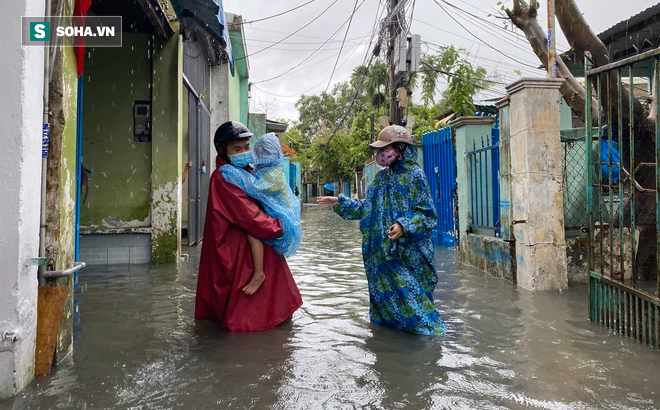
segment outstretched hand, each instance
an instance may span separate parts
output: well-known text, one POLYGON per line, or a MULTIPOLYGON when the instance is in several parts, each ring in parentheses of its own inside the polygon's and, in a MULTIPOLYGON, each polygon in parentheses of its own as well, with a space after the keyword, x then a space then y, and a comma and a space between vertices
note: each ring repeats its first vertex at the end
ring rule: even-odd
POLYGON ((323 208, 330 209, 334 207, 338 202, 338 198, 336 197, 330 197, 327 196, 323 197, 318 197, 317 200, 317 204, 321 205, 323 208))

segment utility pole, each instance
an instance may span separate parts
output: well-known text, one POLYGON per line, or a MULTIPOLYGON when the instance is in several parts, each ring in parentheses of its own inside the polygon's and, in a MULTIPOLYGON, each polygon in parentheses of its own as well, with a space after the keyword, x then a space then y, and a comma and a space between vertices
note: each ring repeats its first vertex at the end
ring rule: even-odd
POLYGON ((547 39, 548 43, 548 78, 557 78, 556 53, 556 43, 555 20, 555 0, 547 0, 548 24, 548 35, 547 39))
POLYGON ((389 82, 390 88, 389 92, 390 96, 390 124, 398 124, 397 90, 396 79, 395 54, 398 51, 395 46, 398 35, 397 31, 398 19, 393 13, 398 4, 398 0, 390 0, 389 7, 389 11, 392 16, 389 33, 390 34, 389 51, 388 61, 389 69, 389 82))

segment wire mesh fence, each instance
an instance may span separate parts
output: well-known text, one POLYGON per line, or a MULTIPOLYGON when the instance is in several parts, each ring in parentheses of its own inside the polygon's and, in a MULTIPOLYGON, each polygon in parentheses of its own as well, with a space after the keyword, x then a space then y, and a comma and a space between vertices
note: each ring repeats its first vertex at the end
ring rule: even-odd
POLYGON ((562 140, 563 199, 564 211, 564 224, 567 235, 576 235, 580 233, 582 228, 586 226, 588 222, 588 217, 587 208, 588 204, 587 191, 587 183, 586 152, 584 138, 582 136, 582 140, 574 139, 562 140))

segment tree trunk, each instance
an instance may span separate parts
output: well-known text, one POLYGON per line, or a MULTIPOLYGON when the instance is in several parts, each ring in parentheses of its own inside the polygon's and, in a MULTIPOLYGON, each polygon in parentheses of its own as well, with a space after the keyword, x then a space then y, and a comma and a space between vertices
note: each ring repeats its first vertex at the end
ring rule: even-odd
MULTIPOLYGON (((547 70, 548 59, 547 38, 545 33, 536 19, 537 17, 539 5, 536 1, 532 1, 529 6, 524 0, 514 0, 514 5, 513 10, 506 9, 506 13, 512 21, 520 30, 524 32, 534 52, 542 63, 547 70)), ((566 79, 560 90, 560 91, 567 103, 576 115, 583 119, 586 118, 586 91, 570 72, 565 64, 561 59, 557 59, 557 67, 558 77, 566 79)), ((592 100, 592 118, 597 121, 598 115, 598 104, 596 100, 592 100)))
MULTIPOLYGON (((556 0, 556 16, 560 26, 572 49, 580 61, 584 60, 584 51, 590 51, 595 66, 604 66, 611 62, 608 49, 591 29, 574 0, 556 0)), ((640 102, 635 98, 634 103, 634 114, 635 124, 644 129, 653 129, 655 124, 645 114, 640 102)), ((618 79, 616 75, 610 75, 609 81, 610 101, 609 106, 618 107, 618 79)), ((622 93, 623 103, 624 124, 628 124, 630 97, 628 91, 625 87, 622 93)), ((610 108, 603 101, 604 111, 610 108)), ((618 124, 617 120, 613 116, 614 122, 618 124)), ((622 75, 628 76, 625 70, 622 75)), ((624 84, 626 79, 621 79, 624 84)))

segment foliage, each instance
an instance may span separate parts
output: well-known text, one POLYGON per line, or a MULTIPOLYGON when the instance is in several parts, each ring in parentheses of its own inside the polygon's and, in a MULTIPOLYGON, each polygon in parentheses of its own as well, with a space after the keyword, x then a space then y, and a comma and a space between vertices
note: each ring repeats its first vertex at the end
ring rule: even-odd
POLYGON ((452 46, 441 48, 437 54, 424 56, 421 60, 421 71, 423 75, 422 84, 422 98, 425 105, 429 106, 434 104, 434 97, 438 82, 441 77, 445 78, 448 84, 447 88, 442 94, 443 99, 453 110, 457 117, 471 115, 476 111, 473 100, 478 91, 489 87, 485 79, 487 72, 483 67, 474 68, 471 63, 460 55, 461 50, 457 50, 452 46))
MULTIPOLYGON (((285 143, 297 153, 293 160, 301 163, 304 175, 316 174, 324 181, 351 180, 355 174, 363 169, 365 162, 372 154, 368 146, 380 130, 378 120, 380 116, 387 116, 389 107, 388 100, 389 79, 386 64, 378 60, 371 67, 359 66, 354 69, 350 79, 334 86, 331 91, 309 96, 303 95, 296 104, 299 114, 299 120, 291 125, 283 137, 285 143), (374 125, 372 130, 372 116, 374 125)), ((406 85, 411 92, 420 87, 422 104, 409 104, 408 113, 416 118, 413 132, 420 141, 422 134, 442 126, 435 117, 448 108, 452 108, 457 115, 471 115, 476 111, 472 100, 479 90, 486 87, 486 70, 480 67, 474 68, 470 62, 461 57, 460 52, 453 47, 444 47, 436 54, 423 56, 419 73, 411 77, 406 85), (439 82, 443 78, 448 82, 444 92, 438 92, 439 82)))

